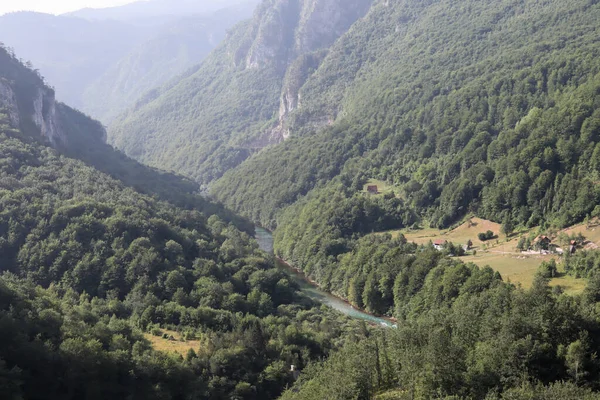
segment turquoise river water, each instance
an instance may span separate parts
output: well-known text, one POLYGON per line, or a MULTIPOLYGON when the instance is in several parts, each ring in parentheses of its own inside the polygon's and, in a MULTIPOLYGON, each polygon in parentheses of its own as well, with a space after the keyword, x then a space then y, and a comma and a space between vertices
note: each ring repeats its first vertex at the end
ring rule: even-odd
MULTIPOLYGON (((286 270, 296 281, 300 286, 303 293, 312 299, 331 307, 340 312, 350 317, 366 321, 375 324, 388 327, 394 327, 394 323, 386 319, 377 317, 357 309, 343 300, 324 291, 319 289, 316 285, 312 284, 301 272, 287 266, 283 263, 278 263, 279 267, 286 270)), ((261 249, 268 252, 273 252, 273 237, 270 232, 262 228, 256 227, 256 238, 261 249)))

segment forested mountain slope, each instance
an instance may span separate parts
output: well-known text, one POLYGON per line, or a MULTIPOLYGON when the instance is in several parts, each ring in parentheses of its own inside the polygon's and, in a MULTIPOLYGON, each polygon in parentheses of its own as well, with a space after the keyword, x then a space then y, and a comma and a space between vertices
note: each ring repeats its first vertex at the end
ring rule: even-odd
POLYGON ((318 66, 330 45, 367 11, 372 0, 341 1, 337 0, 267 0, 260 5, 251 21, 238 25, 204 63, 178 80, 150 93, 116 121, 110 128, 109 141, 130 156, 150 165, 179 172, 203 182, 210 182, 248 158, 252 152, 269 144, 280 142, 287 134, 279 122, 296 104, 295 94, 310 72, 318 66))
POLYGON ((109 129, 109 141, 127 154, 150 165, 176 171, 204 183, 215 181, 212 192, 217 198, 266 227, 276 228, 279 212, 315 188, 336 179, 351 197, 369 178, 378 178, 394 185, 404 201, 420 219, 435 226, 448 226, 472 210, 490 219, 532 226, 545 222, 565 227, 590 213, 597 198, 595 148, 598 130, 597 97, 599 4, 593 1, 558 2, 518 1, 379 1, 350 5, 323 0, 308 2, 264 1, 251 22, 239 25, 225 42, 195 71, 148 95, 109 129), (339 22, 318 30, 320 18, 339 22))
MULTIPOLYGON (((251 236, 212 212, 207 202, 196 200, 197 210, 175 207, 177 192, 169 197, 142 180, 141 185, 156 194, 155 198, 132 189, 135 176, 150 178, 157 187, 169 180, 122 156, 99 144, 104 131, 98 123, 54 101, 54 93, 36 72, 29 70, 7 51, 0 47, 0 339, 0 394, 7 399, 81 399, 85 398, 178 399, 275 399, 293 380, 289 364, 301 366, 327 355, 331 348, 360 333, 359 327, 324 310, 320 312, 274 264, 272 257, 260 251, 251 236), (155 350, 146 337, 161 334, 168 328, 190 343, 186 358, 155 350), (81 161, 64 156, 77 153, 82 160, 90 159, 102 169, 138 168, 126 184, 81 161)), ((189 198, 183 183, 176 182, 166 189, 183 191, 182 198, 189 198)))
POLYGON ((406 203, 434 226, 447 226, 471 210, 497 221, 508 219, 531 226, 550 220, 561 227, 579 220, 592 209, 599 192, 595 183, 598 170, 595 147, 598 140, 598 54, 600 50, 597 39, 600 8, 597 2, 465 1, 396 2, 376 2, 367 16, 336 42, 321 65, 300 90, 301 105, 290 117, 291 140, 262 152, 225 176, 214 188, 214 195, 266 225, 274 227, 276 212, 316 187, 338 176, 350 197, 369 178, 378 178, 393 184, 406 203), (315 130, 314 125, 326 120, 333 126, 315 130))

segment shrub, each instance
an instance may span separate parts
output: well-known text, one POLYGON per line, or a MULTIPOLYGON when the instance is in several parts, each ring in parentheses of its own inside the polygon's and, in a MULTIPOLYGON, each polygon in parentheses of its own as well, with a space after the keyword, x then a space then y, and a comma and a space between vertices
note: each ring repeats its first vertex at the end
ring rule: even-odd
POLYGON ((163 335, 163 333, 158 327, 154 327, 151 329, 151 333, 154 337, 155 336, 159 337, 163 335))
POLYGON ((558 271, 557 272, 557 267, 556 262, 553 258, 552 260, 542 262, 542 263, 538 269, 538 272, 542 277, 547 278, 552 278, 556 276, 558 271))
POLYGON ((488 231, 477 234, 480 241, 486 241, 494 238, 495 236, 494 232, 493 232, 489 230, 488 231))

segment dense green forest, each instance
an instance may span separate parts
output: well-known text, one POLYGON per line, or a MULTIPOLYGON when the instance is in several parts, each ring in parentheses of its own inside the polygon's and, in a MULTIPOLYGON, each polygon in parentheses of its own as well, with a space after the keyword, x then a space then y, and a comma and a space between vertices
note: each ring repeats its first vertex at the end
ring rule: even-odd
POLYGON ((293 389, 285 393, 282 399, 376 399, 380 400, 437 399, 519 399, 598 399, 598 364, 595 352, 598 347, 597 290, 589 289, 578 298, 552 292, 543 278, 538 278, 531 289, 526 291, 496 280, 487 290, 470 279, 458 279, 464 266, 445 266, 431 271, 409 304, 412 315, 400 323, 398 330, 381 330, 362 342, 349 344, 323 363, 307 369, 293 389))
MULTIPOLYGON (((42 79, 1 48, 0 66, 3 82, 14 91, 18 104, 5 103, 2 108, 19 111, 21 125, 30 130, 16 128, 8 113, 0 112, 0 327, 0 394, 7 399, 90 399, 119 398, 152 399, 263 399, 276 397, 294 380, 289 370, 291 364, 301 367, 326 356, 345 341, 365 335, 365 327, 319 307, 299 293, 295 282, 274 266, 273 257, 260 251, 253 238, 206 207, 201 210, 180 208, 160 196, 143 194, 91 166, 60 153, 80 149, 82 158, 90 156, 79 146, 98 131, 91 129, 97 124, 65 106, 59 106, 63 141, 55 148, 47 147, 27 109, 33 88, 45 90, 42 79), (183 357, 154 350, 144 335, 169 329, 201 344, 183 357)), ((142 166, 132 161, 118 163, 116 154, 105 147, 95 148, 94 161, 100 164, 103 151, 110 170, 131 165, 141 170, 142 166)), ((149 170, 144 176, 152 177, 157 172, 149 170)))
POLYGON ((361 188, 366 179, 378 178, 396 186, 398 192, 426 223, 444 228, 471 211, 498 222, 508 218, 518 224, 533 226, 543 223, 566 227, 591 212, 598 199, 596 145, 598 132, 599 49, 597 41, 600 6, 592 1, 558 2, 514 1, 462 2, 394 2, 376 7, 333 46, 321 66, 301 89, 302 105, 290 118, 292 138, 284 144, 265 150, 216 183, 213 192, 218 198, 266 226, 276 227, 278 212, 313 189, 338 176, 347 187, 361 188), (333 126, 313 133, 311 122, 325 117, 335 120, 333 126))

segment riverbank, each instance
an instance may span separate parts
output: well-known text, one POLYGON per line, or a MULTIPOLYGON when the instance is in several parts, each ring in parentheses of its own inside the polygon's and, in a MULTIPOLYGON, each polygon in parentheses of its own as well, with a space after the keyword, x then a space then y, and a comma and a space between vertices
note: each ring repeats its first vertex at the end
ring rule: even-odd
POLYGON ((276 256, 275 255, 276 260, 289 272, 293 274, 304 282, 341 302, 342 302, 352 309, 369 316, 389 322, 393 326, 397 323, 397 319, 393 317, 381 316, 375 315, 353 305, 345 299, 330 292, 326 291, 315 281, 306 276, 306 274, 300 269, 292 265, 288 262, 276 256))
MULTIPOLYGON (((362 310, 358 309, 344 299, 334 295, 322 289, 317 282, 307 277, 301 269, 295 267, 286 261, 276 257, 278 267, 290 274, 300 286, 302 292, 311 299, 326 305, 352 318, 362 320, 376 326, 397 327, 395 318, 387 317, 379 317, 362 310)), ((273 254, 273 236, 267 229, 256 227, 256 238, 261 249, 272 254, 273 254)))

